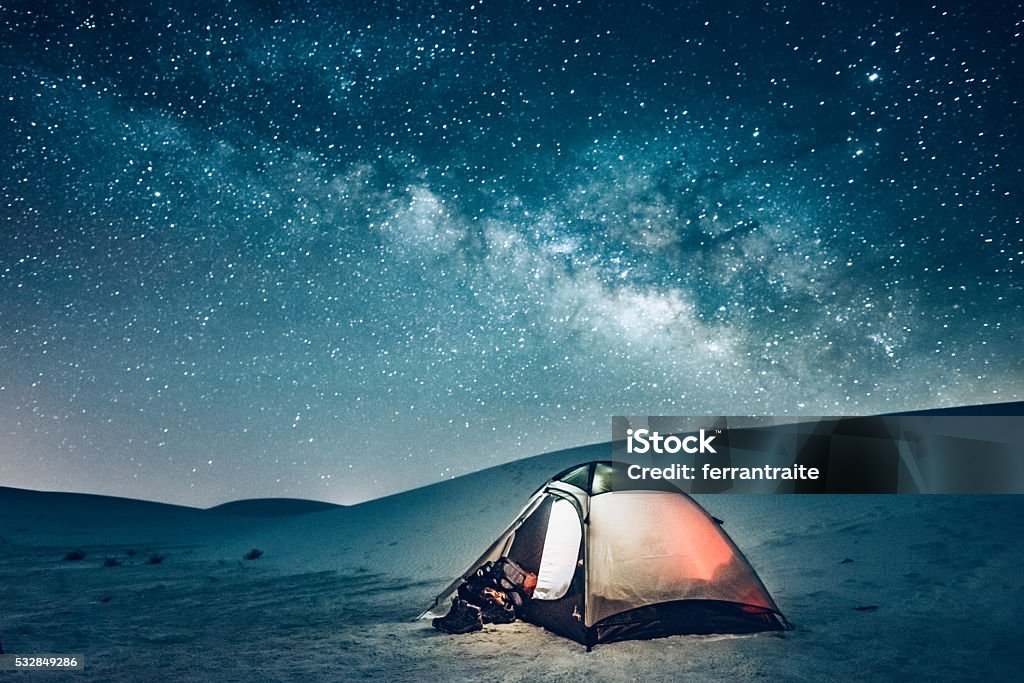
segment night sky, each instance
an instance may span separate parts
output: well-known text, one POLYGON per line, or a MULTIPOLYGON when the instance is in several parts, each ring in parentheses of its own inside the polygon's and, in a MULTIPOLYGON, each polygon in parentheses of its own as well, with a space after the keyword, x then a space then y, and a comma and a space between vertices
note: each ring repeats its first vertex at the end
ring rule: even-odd
POLYGON ((205 506, 244 497, 289 496, 353 503, 557 448, 607 440, 611 414, 856 414, 1024 399, 1022 96, 1024 9, 1020 4, 762 2, 739 13, 724 3, 428 3, 139 3, 2 2, 0 16, 0 485, 103 493, 205 506))

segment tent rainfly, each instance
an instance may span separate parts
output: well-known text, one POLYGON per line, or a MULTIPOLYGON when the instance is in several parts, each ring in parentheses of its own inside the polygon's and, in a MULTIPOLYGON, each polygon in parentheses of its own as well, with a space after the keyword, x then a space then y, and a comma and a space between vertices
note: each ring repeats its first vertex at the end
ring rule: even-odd
POLYGON ((444 607, 462 582, 484 564, 505 555, 538 576, 533 598, 525 603, 519 618, 591 647, 595 644, 682 634, 747 633, 792 629, 749 563, 721 527, 721 523, 667 480, 634 481, 626 476, 625 464, 610 462, 591 462, 571 468, 550 479, 533 495, 520 514, 481 557, 435 599, 435 607, 423 614, 428 617, 444 607))

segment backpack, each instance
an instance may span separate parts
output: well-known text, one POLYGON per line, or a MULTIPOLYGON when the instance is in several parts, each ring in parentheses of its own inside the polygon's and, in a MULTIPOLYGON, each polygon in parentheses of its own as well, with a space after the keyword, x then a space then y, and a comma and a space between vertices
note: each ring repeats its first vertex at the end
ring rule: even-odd
POLYGON ((524 601, 532 597, 537 581, 537 575, 525 570, 512 560, 504 556, 496 561, 488 562, 480 567, 464 584, 467 593, 478 594, 485 588, 493 588, 507 594, 517 612, 521 608, 524 601))

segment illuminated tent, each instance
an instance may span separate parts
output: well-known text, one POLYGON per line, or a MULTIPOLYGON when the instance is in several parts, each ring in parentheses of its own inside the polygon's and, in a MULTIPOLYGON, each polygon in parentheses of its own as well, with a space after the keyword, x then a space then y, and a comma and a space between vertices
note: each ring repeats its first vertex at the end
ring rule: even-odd
POLYGON ((592 462, 568 469, 547 482, 533 496, 517 518, 467 571, 435 599, 435 608, 444 607, 461 582, 487 562, 506 556, 539 576, 533 598, 525 603, 520 618, 591 647, 599 643, 682 634, 745 633, 790 629, 789 624, 744 556, 721 528, 721 523, 666 480, 633 481, 626 476, 625 464, 609 462, 592 462))

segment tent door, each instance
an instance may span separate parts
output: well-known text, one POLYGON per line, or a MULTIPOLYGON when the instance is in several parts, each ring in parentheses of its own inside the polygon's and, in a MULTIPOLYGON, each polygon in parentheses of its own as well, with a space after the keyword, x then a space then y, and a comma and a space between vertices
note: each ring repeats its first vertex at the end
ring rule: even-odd
POLYGON ((578 512, 575 505, 567 499, 559 497, 553 500, 544 541, 536 588, 532 597, 536 600, 555 600, 564 596, 570 587, 576 570, 582 536, 582 529, 578 512))

